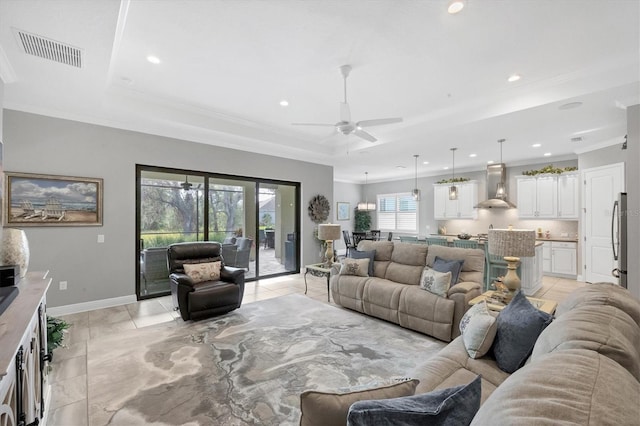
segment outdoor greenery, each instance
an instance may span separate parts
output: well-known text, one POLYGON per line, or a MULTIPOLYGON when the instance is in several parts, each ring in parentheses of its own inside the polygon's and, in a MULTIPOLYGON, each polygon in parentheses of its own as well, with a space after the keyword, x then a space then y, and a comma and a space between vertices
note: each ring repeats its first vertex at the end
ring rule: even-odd
POLYGON ((260 222, 260 227, 261 229, 268 228, 272 228, 274 224, 273 225, 273 220, 272 216, 268 213, 264 213, 260 222))
POLYGON ((357 232, 365 232, 370 230, 371 226, 371 217, 369 211, 358 210, 356 207, 354 217, 354 230, 357 232))
POLYGON ((53 317, 47 316, 47 352, 50 353, 56 348, 61 346, 64 338, 64 333, 66 329, 70 326, 67 322, 61 319, 53 317))
POLYGON ((523 171, 522 174, 528 176, 534 176, 540 174, 561 174, 565 172, 575 171, 579 168, 570 166, 571 167, 559 168, 554 167, 550 164, 542 168, 535 170, 523 171))
POLYGON ((225 185, 211 185, 207 196, 201 188, 197 187, 187 191, 180 188, 177 182, 152 179, 143 179, 141 195, 141 237, 144 242, 144 247, 165 247, 173 243, 191 241, 204 240, 204 197, 208 196, 209 206, 209 240, 220 241, 227 237, 235 234, 242 229, 244 212, 243 203, 243 191, 241 187, 237 187, 225 185))

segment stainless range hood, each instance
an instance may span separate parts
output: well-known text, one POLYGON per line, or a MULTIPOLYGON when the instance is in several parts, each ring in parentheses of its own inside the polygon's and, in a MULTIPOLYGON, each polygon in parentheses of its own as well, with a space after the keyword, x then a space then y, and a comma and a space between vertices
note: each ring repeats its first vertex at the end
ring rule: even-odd
POLYGON ((504 163, 488 165, 487 170, 487 187, 488 199, 479 203, 475 208, 500 208, 504 209, 515 208, 517 206, 509 201, 506 195, 501 197, 497 197, 496 193, 499 183, 507 184, 506 175, 506 168, 504 163))

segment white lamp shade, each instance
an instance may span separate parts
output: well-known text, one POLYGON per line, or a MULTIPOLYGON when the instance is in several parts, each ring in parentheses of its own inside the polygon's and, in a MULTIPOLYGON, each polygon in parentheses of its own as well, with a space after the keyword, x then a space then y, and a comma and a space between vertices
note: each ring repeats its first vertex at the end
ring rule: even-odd
POLYGON ((331 241, 338 240, 342 238, 341 231, 341 226, 337 224, 320 224, 318 227, 318 239, 325 241, 331 241))

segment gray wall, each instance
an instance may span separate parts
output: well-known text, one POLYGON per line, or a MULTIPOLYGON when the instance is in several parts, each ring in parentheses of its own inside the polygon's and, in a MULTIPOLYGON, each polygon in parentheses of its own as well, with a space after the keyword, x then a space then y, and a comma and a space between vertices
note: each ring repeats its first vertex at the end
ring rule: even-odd
POLYGON ((34 227, 25 229, 29 240, 31 253, 30 270, 49 270, 54 283, 48 294, 48 306, 53 307, 135 295, 136 242, 135 237, 135 165, 139 164, 301 182, 301 228, 302 264, 318 262, 318 254, 312 231, 315 226, 306 213, 308 201, 316 194, 323 194, 333 203, 333 171, 332 167, 162 137, 8 110, 4 110, 4 146, 6 171, 104 178, 104 227, 34 227), (68 291, 59 291, 59 281, 68 281, 68 291), (105 243, 97 244, 98 234, 105 234, 105 243))
POLYGON ((628 195, 628 236, 633 238, 628 238, 628 288, 636 297, 640 299, 640 261, 640 240, 638 237, 640 233, 640 122, 640 105, 635 105, 627 109, 627 125, 628 147, 626 151, 627 161, 625 169, 626 177, 626 187, 628 195))
MULTIPOLYGON (((354 209, 360 201, 364 200, 362 192, 364 185, 354 183, 334 182, 334 191, 333 191, 335 203, 332 207, 332 222, 341 225, 341 230, 345 230, 352 232, 354 228, 354 209), (337 208, 335 202, 346 202, 350 203, 350 209, 349 220, 344 220, 338 221, 336 215, 337 208)), ((335 249, 339 255, 345 254, 346 246, 343 240, 335 242, 334 251, 335 249)))
POLYGON ((622 139, 619 144, 612 145, 607 147, 580 154, 578 159, 579 167, 581 170, 619 163, 626 163, 629 159, 629 152, 622 149, 622 139))

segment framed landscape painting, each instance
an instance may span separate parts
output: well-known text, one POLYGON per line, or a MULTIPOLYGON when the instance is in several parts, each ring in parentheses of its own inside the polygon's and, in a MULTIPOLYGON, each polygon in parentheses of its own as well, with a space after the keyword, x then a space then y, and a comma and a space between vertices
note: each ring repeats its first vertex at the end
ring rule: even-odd
POLYGON ((350 203, 346 202, 337 202, 337 220, 349 220, 350 218, 350 203))
POLYGON ((89 178, 6 172, 5 176, 4 209, 3 208, 4 226, 102 226, 103 180, 99 178, 89 178))

